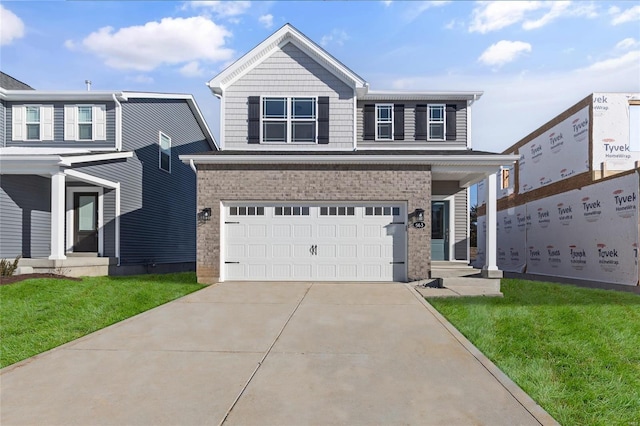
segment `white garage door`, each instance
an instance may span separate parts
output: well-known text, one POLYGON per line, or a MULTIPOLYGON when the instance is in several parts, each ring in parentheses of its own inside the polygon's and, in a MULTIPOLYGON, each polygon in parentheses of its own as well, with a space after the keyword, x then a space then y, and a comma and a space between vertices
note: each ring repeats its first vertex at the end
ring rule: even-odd
POLYGON ((234 203, 225 205, 222 238, 223 279, 227 280, 352 281, 406 281, 406 206, 396 203, 377 203, 373 204, 349 203, 327 205, 319 204, 244 204, 234 203))

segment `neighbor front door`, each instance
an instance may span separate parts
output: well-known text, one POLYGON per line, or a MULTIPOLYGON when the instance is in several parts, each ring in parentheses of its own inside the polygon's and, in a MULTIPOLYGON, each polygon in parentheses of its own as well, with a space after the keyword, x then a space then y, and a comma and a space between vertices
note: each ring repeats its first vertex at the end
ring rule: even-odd
POLYGON ((74 239, 73 252, 98 252, 98 193, 74 193, 74 239))
POLYGON ((449 260, 449 201, 432 201, 431 214, 432 225, 431 236, 432 255, 431 260, 449 260))

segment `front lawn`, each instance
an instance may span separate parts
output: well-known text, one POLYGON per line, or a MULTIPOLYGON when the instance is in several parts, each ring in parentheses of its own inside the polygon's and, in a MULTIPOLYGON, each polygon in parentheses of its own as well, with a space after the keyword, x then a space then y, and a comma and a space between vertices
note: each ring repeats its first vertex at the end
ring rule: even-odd
POLYGON ((640 425, 640 297, 636 294, 581 288, 573 286, 503 278, 501 289, 505 298, 467 298, 429 299, 430 303, 449 320, 452 324, 550 414, 563 425, 640 425))
POLYGON ((181 274, 149 275, 118 277, 87 277, 79 281, 60 279, 32 279, 12 284, 0 286, 0 368, 50 349, 197 290, 204 286, 197 284, 194 272, 181 274))

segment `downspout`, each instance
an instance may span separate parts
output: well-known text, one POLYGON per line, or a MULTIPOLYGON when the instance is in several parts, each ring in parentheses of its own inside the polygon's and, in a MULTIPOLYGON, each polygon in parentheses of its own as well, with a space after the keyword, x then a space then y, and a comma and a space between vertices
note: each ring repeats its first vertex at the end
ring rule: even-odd
POLYGON ((122 151, 122 113, 121 108, 122 108, 121 104, 118 100, 115 92, 112 96, 114 101, 116 105, 116 131, 115 138, 116 138, 115 142, 117 151, 122 151))

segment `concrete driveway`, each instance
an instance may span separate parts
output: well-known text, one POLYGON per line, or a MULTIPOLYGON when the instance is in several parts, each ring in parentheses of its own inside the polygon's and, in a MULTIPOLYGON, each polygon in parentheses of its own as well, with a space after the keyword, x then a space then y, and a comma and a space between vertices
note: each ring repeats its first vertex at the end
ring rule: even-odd
POLYGON ((555 424, 554 420, 497 369, 417 294, 409 284, 295 283, 222 283, 205 289, 0 371, 1 425, 214 425, 221 424, 300 425, 307 424, 522 425, 555 424))

